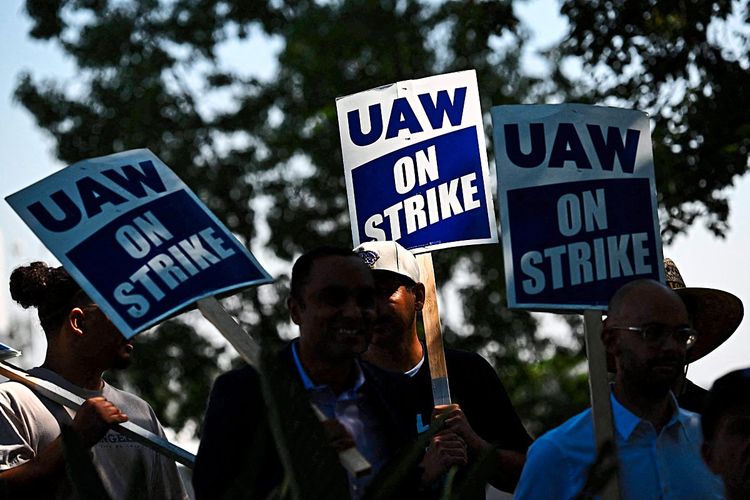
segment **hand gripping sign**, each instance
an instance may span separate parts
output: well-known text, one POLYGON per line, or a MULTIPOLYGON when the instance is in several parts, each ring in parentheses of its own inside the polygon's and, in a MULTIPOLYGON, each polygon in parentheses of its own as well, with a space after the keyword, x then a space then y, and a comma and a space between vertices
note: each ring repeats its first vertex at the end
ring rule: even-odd
POLYGON ((483 124, 476 75, 472 70, 395 83, 337 99, 337 108, 354 245, 373 240, 393 240, 416 253, 426 293, 423 315, 435 405, 451 403, 441 335, 431 251, 456 246, 498 242, 491 192, 487 181, 488 173, 483 124))
POLYGON ((149 150, 140 149, 82 161, 66 168, 8 197, 7 201, 125 336, 129 338, 179 312, 200 299, 272 281, 255 259, 177 176, 149 150))
POLYGON ((483 125, 475 72, 471 70, 392 84, 336 99, 354 245, 373 240, 393 240, 416 253, 462 245, 497 242, 497 235, 491 191, 487 182, 488 172, 483 125))
POLYGON ((656 192, 649 123, 646 115, 640 111, 573 104, 557 105, 521 105, 499 106, 492 109, 508 302, 509 307, 537 310, 578 310, 605 309, 612 294, 626 282, 638 278, 650 278, 663 281, 662 252, 657 213, 656 192))
MULTIPOLYGON (((86 160, 68 167, 7 198, 8 202, 127 338, 181 312, 196 302, 203 315, 213 324, 250 365, 258 367, 259 346, 223 308, 214 296, 238 291, 249 286, 272 282, 271 278, 250 253, 175 174, 149 150, 141 149, 86 160)), ((371 467, 355 448, 339 453, 343 465, 354 474, 366 473, 371 467)), ((145 445, 158 447, 162 453, 171 453, 169 448, 147 436, 140 435, 145 445)), ((62 403, 75 407, 69 398, 62 403)))

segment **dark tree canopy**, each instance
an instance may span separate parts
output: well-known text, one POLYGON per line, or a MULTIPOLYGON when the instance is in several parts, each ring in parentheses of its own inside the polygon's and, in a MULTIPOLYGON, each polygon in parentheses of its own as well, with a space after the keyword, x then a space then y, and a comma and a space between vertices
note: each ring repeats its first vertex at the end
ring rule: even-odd
MULTIPOLYGON (((74 82, 40 81, 31 74, 21 74, 15 96, 55 140, 57 158, 67 163, 126 149, 148 147, 164 160, 247 245, 287 261, 304 250, 323 243, 350 245, 350 232, 334 97, 401 80, 466 69, 476 68, 483 108, 487 114, 492 105, 565 99, 604 103, 609 99, 651 111, 655 121, 655 151, 666 237, 674 236, 702 214, 716 232, 724 231, 728 206, 719 191, 747 169, 747 124, 742 113, 731 113, 745 102, 746 46, 735 59, 706 39, 711 17, 725 15, 730 4, 696 2, 679 10, 661 11, 656 2, 564 2, 563 12, 570 20, 572 30, 561 46, 548 54, 555 70, 545 80, 529 77, 520 62, 526 38, 510 2, 386 0, 305 1, 159 0, 27 0, 27 11, 33 22, 31 37, 54 40, 80 68, 74 82), (219 57, 226 46, 261 37, 278 44, 277 67, 272 79, 248 75, 219 57), (563 75, 556 63, 562 56, 581 60, 585 75, 612 74, 606 78, 563 75), (633 61, 644 66, 642 72, 624 72, 633 61)), ((445 303, 444 316, 464 319, 445 322, 447 342, 480 351, 494 362, 521 415, 537 433, 581 409, 588 397, 581 364, 580 325, 576 323, 574 341, 568 348, 536 335, 537 321, 526 312, 506 309, 501 251, 498 245, 440 251, 434 256, 438 281, 457 291, 460 303, 445 303)), ((286 320, 284 278, 277 285, 244 294, 240 308, 251 332, 272 341, 286 320)), ((257 56, 246 43, 239 64, 250 64, 257 56)))
POLYGON ((587 77, 573 77, 567 96, 592 102, 607 102, 648 111, 653 119, 653 138, 658 190, 662 212, 660 216, 665 240, 669 241, 697 220, 701 220, 716 236, 726 233, 729 205, 723 190, 747 171, 750 151, 750 121, 743 111, 750 106, 750 91, 747 86, 750 76, 749 39, 747 2, 691 0, 682 2, 563 0, 562 13, 569 19, 570 31, 558 53, 579 60, 587 77))

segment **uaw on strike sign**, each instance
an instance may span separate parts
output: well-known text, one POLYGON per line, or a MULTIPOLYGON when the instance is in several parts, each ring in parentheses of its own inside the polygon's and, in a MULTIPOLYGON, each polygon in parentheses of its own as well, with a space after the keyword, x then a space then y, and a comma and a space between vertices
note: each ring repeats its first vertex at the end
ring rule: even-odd
POLYGON ((416 253, 460 245, 497 242, 497 233, 491 191, 487 183, 488 171, 482 119, 475 71, 465 71, 388 85, 336 99, 354 244, 374 240, 395 240, 416 253))
POLYGON ((636 278, 651 278, 663 282, 662 252, 657 213, 656 193, 649 123, 646 115, 640 111, 572 104, 557 105, 515 105, 493 107, 492 112, 508 302, 509 307, 542 310, 606 309, 609 299, 620 286, 636 278))
POLYGON ((140 149, 82 161, 70 166, 8 197, 6 200, 127 338, 175 314, 202 298, 272 281, 250 253, 202 203, 190 189, 162 162, 150 150, 140 149))

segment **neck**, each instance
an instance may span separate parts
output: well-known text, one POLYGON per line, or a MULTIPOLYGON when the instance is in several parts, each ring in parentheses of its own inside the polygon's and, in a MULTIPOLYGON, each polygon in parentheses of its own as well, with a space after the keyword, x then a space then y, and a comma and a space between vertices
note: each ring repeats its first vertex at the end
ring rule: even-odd
POLYGON ((82 388, 89 390, 101 390, 103 385, 102 372, 104 371, 97 368, 93 368, 69 356, 62 355, 53 349, 48 349, 46 355, 45 360, 42 366, 58 374, 73 384, 82 388))
POLYGON ((628 386, 618 379, 615 384, 614 389, 615 396, 622 405, 634 414, 643 420, 650 422, 658 432, 664 427, 672 416, 673 410, 669 391, 662 395, 648 395, 637 389, 628 386))
POLYGON ((396 344, 385 346, 370 344, 363 358, 370 363, 385 370, 402 373, 411 369, 419 363, 423 356, 423 348, 416 334, 416 325, 414 324, 411 334, 402 336, 402 340, 396 344))
POLYGON ((319 358, 311 353, 306 349, 306 345, 301 342, 298 345, 298 354, 300 362, 308 376, 315 385, 328 385, 337 395, 353 386, 356 372, 354 359, 333 362, 319 358))

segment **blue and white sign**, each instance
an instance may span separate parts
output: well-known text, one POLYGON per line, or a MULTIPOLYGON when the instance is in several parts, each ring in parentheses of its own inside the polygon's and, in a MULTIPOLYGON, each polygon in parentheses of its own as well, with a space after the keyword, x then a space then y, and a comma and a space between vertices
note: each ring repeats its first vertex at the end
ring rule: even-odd
POLYGON ((475 72, 472 70, 400 82, 336 99, 354 246, 371 240, 396 240, 415 253, 463 245, 497 242, 497 232, 488 171, 483 124, 475 72))
POLYGON ((658 220, 652 148, 647 114, 638 111, 576 104, 557 105, 515 105, 493 107, 492 113, 508 303, 509 307, 536 310, 566 310, 605 309, 612 294, 626 282, 639 278, 650 278, 663 281, 662 251, 658 220))
POLYGON ((78 162, 10 196, 6 200, 127 338, 131 337, 186 308, 199 299, 273 281, 248 251, 173 172, 148 149, 139 149, 78 162))

